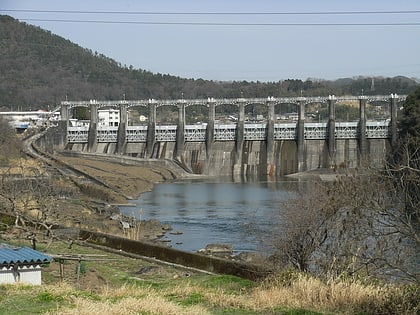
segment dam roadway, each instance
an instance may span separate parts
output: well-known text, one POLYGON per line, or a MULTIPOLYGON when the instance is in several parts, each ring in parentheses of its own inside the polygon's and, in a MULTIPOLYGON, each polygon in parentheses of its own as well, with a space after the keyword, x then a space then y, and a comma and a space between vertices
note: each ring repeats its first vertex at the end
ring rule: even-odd
POLYGON ((172 159, 191 173, 211 175, 256 176, 264 175, 277 176, 320 168, 354 168, 366 163, 381 166, 386 155, 396 142, 397 130, 397 109, 405 99, 405 95, 390 94, 373 96, 352 96, 338 97, 331 95, 325 97, 265 98, 258 98, 174 100, 96 101, 65 101, 61 103, 61 122, 38 142, 49 150, 67 150, 83 152, 124 155, 144 159, 172 159), (337 103, 357 102, 359 106, 359 119, 355 121, 336 121, 335 107, 337 103), (185 120, 185 110, 190 106, 205 106, 208 110, 208 122, 203 124, 186 125, 185 120), (178 123, 173 125, 159 125, 156 120, 156 109, 162 106, 172 106, 178 109, 178 123), (236 123, 218 124, 215 118, 215 107, 224 105, 233 105, 237 107, 237 119, 236 123), (325 122, 314 122, 308 119, 304 109, 312 104, 327 105, 329 119, 325 122), (146 107, 149 112, 147 125, 133 126, 128 124, 128 110, 133 107, 146 107), (117 108, 119 113, 119 126, 104 126, 99 124, 98 110, 102 108, 117 108), (70 110, 77 107, 87 107, 90 111, 90 122, 85 126, 70 126, 70 110), (245 120, 245 108, 250 105, 261 105, 266 108, 266 118, 263 122, 249 123, 245 120), (295 106, 297 114, 297 121, 277 122, 275 109, 284 105, 295 106), (387 115, 382 119, 368 119, 366 112, 367 106, 379 106, 387 109, 387 115))

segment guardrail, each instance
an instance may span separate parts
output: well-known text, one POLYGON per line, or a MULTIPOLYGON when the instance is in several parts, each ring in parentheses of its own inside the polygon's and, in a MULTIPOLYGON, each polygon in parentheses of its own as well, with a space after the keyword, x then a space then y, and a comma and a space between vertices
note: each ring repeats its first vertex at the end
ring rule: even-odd
MULTIPOLYGON (((359 126, 358 122, 335 122, 335 135, 336 139, 357 139, 359 134, 359 126)), ((372 138, 383 139, 389 138, 389 121, 368 121, 366 124, 366 138, 372 138)), ((266 140, 267 134, 267 125, 263 123, 244 124, 244 139, 251 141, 262 141, 266 140)), ((328 127, 327 123, 304 123, 304 138, 309 140, 326 139, 328 135, 328 127)), ((293 140, 297 139, 297 123, 282 123, 278 124, 274 124, 274 140, 293 140)), ((235 141, 237 132, 237 124, 219 124, 214 126, 214 141, 235 141)), ((207 124, 199 124, 195 125, 185 125, 184 134, 185 141, 194 142, 202 142, 206 140, 207 124)), ((161 126, 157 125, 155 131, 155 141, 160 142, 176 142, 177 125, 169 125, 161 126)), ((67 139, 69 143, 83 143, 88 142, 88 136, 89 126, 78 127, 68 126, 67 139)), ((128 126, 126 130, 126 140, 128 143, 133 142, 146 142, 147 138, 148 126, 128 126)), ((118 136, 118 127, 100 127, 97 131, 97 141, 100 142, 110 143, 117 142, 118 136)))

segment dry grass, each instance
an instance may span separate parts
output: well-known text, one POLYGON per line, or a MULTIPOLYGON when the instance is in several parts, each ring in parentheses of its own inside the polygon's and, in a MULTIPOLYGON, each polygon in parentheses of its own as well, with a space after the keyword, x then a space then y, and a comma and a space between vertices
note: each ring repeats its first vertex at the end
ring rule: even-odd
POLYGON ((266 284, 253 292, 252 299, 256 307, 273 308, 282 305, 291 308, 313 309, 319 311, 338 312, 344 314, 351 314, 360 309, 360 306, 373 305, 378 302, 383 298, 385 292, 382 288, 375 286, 366 286, 353 282, 332 281, 325 283, 315 278, 300 275, 289 285, 277 285, 274 283, 266 284))
POLYGON ((62 309, 48 314, 77 315, 102 315, 106 314, 113 315, 142 314, 164 314, 173 315, 186 314, 184 315, 209 314, 207 310, 199 306, 194 306, 186 308, 170 302, 159 296, 154 296, 150 295, 143 298, 131 297, 126 297, 116 302, 108 301, 110 300, 102 301, 92 301, 81 298, 75 299, 74 304, 76 306, 64 310, 62 309))
POLYGON ((39 161, 34 159, 26 158, 17 158, 9 161, 9 165, 4 167, 0 167, 0 174, 10 175, 31 176, 38 176, 45 175, 46 171, 44 165, 39 161))
POLYGON ((165 314, 172 315, 184 314, 188 315, 203 314, 210 314, 205 308, 199 305, 183 306, 178 303, 168 300, 164 295, 150 288, 133 286, 123 286, 119 288, 113 289, 106 287, 103 292, 97 295, 83 295, 74 290, 68 285, 56 287, 49 286, 48 291, 57 296, 63 296, 66 301, 69 302, 68 306, 60 307, 53 311, 48 312, 47 314, 80 315, 101 315, 152 314, 165 314))
POLYGON ((204 288, 191 283, 184 285, 179 285, 166 292, 165 296, 173 296, 180 300, 187 300, 194 296, 197 297, 200 302, 205 304, 212 308, 231 309, 252 309, 251 304, 249 301, 249 296, 246 294, 239 294, 239 292, 235 293, 228 292, 222 288, 218 288, 208 289, 210 288, 202 289, 204 288))
POLYGON ((211 309, 247 310, 256 312, 273 311, 281 309, 307 309, 337 314, 354 314, 360 312, 379 313, 379 309, 385 303, 386 289, 376 286, 365 286, 357 283, 335 282, 324 283, 316 279, 301 276, 290 286, 261 286, 252 290, 248 293, 232 292, 226 292, 223 288, 209 289, 204 289, 198 285, 190 283, 180 285, 160 291, 153 290, 149 288, 125 287, 114 290, 108 290, 101 294, 101 300, 97 301, 79 297, 75 298, 71 303, 75 306, 65 310, 60 310, 60 314, 135 314, 139 311, 152 314, 209 314, 211 309), (187 305, 183 302, 196 295, 200 297, 198 302, 187 305), (374 312, 376 307, 378 312, 374 312))
POLYGON ((141 281, 116 287, 104 286, 96 293, 86 290, 82 290, 65 283, 54 285, 45 285, 40 288, 17 286, 9 286, 6 293, 15 300, 19 300, 19 296, 25 295, 42 297, 50 302, 57 302, 46 314, 90 315, 149 314, 212 314, 219 312, 225 314, 275 314, 290 310, 304 309, 329 314, 418 314, 419 308, 414 306, 415 296, 411 296, 411 306, 404 305, 403 296, 397 287, 393 287, 374 285, 364 285, 355 281, 335 281, 323 282, 314 278, 299 274, 294 279, 288 283, 273 278, 259 285, 234 289, 230 288, 228 282, 219 286, 209 286, 207 281, 211 281, 212 277, 203 282, 203 278, 178 280, 170 281, 164 286, 147 285, 141 281), (389 301, 390 296, 397 296, 393 301, 389 301), (401 303, 396 306, 395 302, 401 303))

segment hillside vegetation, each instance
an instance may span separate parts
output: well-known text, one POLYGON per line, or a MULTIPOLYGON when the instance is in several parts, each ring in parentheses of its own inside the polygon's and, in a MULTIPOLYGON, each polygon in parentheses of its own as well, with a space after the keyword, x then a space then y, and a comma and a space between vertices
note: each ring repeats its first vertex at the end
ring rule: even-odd
POLYGON ((127 99, 156 99, 175 98, 240 97, 257 97, 305 95, 309 96, 333 94, 338 95, 349 94, 358 95, 362 93, 367 94, 388 94, 392 93, 407 94, 415 89, 416 81, 405 77, 385 78, 375 78, 372 86, 372 78, 341 79, 336 81, 291 79, 275 82, 249 82, 245 81, 223 82, 194 79, 187 79, 165 74, 158 74, 124 65, 97 52, 89 50, 40 28, 19 21, 9 16, 0 15, 0 109, 34 109, 54 107, 66 98, 73 100, 106 99, 122 99, 124 94, 127 99))

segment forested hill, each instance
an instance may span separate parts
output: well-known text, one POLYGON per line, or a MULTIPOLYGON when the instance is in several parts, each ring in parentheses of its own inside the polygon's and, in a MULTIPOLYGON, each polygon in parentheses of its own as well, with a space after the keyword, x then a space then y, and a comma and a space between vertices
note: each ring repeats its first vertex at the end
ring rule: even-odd
MULTIPOLYGON (((170 75, 158 74, 124 65, 97 52, 84 48, 50 32, 22 22, 8 16, 0 15, 0 109, 35 109, 53 107, 66 98, 73 100, 106 99, 110 100, 122 99, 124 94, 127 99, 148 99, 181 98, 182 94, 185 98, 230 97, 256 97, 304 95, 311 96, 333 94, 337 95, 350 94, 359 95, 363 88, 364 94, 387 94, 391 93, 406 94, 414 90, 418 84, 413 80, 405 77, 385 78, 375 78, 372 86, 372 78, 344 79, 334 81, 293 79, 267 83, 239 81, 229 82, 221 82, 198 79, 186 79, 170 75)), ((279 79, 283 75, 279 72, 279 79)))

